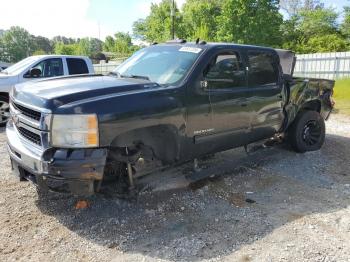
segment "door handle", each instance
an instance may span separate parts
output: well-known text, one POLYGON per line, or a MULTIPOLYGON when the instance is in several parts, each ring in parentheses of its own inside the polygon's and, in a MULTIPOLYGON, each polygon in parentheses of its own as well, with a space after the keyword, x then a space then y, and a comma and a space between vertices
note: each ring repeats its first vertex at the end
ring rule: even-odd
POLYGON ((205 79, 204 81, 200 81, 200 85, 203 90, 207 90, 208 86, 208 83, 205 79))

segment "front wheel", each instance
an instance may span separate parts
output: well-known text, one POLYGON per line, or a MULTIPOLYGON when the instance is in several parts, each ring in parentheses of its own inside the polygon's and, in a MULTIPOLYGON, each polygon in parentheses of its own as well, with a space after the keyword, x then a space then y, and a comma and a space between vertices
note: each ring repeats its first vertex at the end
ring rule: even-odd
POLYGON ((309 151, 314 151, 318 150, 323 146, 325 138, 325 124, 324 120, 318 112, 314 111, 303 111, 299 113, 290 127, 288 133, 288 139, 292 147, 296 152, 303 153, 309 151))
POLYGON ((9 98, 5 96, 0 96, 0 127, 1 127, 5 126, 10 117, 9 104, 9 98))

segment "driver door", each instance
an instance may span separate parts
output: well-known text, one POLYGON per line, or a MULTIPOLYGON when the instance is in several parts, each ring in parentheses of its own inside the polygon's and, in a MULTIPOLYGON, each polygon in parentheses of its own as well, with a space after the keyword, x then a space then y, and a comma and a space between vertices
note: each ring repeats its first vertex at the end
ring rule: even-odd
POLYGON ((247 104, 247 83, 245 67, 242 57, 238 50, 229 50, 219 52, 212 60, 207 72, 205 72, 205 79, 211 104, 213 115, 212 121, 215 128, 215 133, 224 134, 228 132, 233 133, 246 133, 250 123, 250 113, 246 110, 247 104))
POLYGON ((245 67, 245 63, 239 50, 235 49, 219 50, 206 59, 207 63, 203 66, 196 79, 188 88, 187 101, 188 118, 187 133, 189 137, 193 137, 194 147, 189 150, 193 155, 212 153, 224 150, 246 144, 250 137, 249 133, 250 131, 249 127, 251 114, 247 109, 247 80, 245 67))
POLYGON ((245 62, 242 55, 239 50, 231 49, 218 52, 213 58, 209 64, 204 75, 210 101, 212 114, 212 125, 215 129, 215 138, 221 138, 222 144, 220 150, 245 144, 249 139, 249 128, 251 115, 247 107, 247 82, 245 62))

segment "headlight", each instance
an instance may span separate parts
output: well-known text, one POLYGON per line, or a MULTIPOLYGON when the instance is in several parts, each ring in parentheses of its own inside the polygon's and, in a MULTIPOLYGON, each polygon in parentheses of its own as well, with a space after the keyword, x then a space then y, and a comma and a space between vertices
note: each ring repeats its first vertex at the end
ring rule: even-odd
POLYGON ((51 142, 52 146, 56 147, 69 148, 76 148, 97 147, 99 144, 98 121, 96 115, 80 115, 54 115, 53 119, 51 137, 51 142))

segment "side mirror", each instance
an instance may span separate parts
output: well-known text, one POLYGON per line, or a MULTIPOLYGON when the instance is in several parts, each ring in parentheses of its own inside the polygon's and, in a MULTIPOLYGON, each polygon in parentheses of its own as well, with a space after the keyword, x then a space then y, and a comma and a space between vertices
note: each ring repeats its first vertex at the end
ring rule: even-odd
POLYGON ((37 78, 41 77, 42 71, 38 68, 33 68, 29 70, 24 76, 24 78, 37 78))

